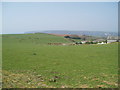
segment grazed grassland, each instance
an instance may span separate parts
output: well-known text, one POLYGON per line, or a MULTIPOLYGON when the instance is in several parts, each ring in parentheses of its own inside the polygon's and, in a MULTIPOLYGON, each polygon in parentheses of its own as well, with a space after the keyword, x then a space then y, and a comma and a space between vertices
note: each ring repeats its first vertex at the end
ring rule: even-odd
POLYGON ((63 88, 67 88, 65 87, 74 88, 100 88, 98 87, 107 88, 115 88, 119 86, 117 86, 118 74, 118 44, 116 43, 112 44, 100 45, 82 45, 66 46, 58 45, 60 46, 51 45, 47 45, 47 43, 71 43, 65 39, 61 37, 54 36, 45 34, 24 34, 22 35, 3 35, 3 53, 2 51, 3 57, 3 87, 6 88, 17 88, 21 87, 26 88, 24 87, 31 88, 58 88, 56 87, 63 88))

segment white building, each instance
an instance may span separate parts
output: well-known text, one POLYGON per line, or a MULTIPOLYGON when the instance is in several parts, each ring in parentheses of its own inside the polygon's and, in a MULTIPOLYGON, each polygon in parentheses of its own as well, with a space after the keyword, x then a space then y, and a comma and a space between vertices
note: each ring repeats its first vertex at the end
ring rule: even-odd
POLYGON ((99 43, 97 44, 107 44, 103 42, 99 43))
POLYGON ((88 41, 81 41, 82 44, 84 44, 88 41))
POLYGON ((107 40, 107 44, 108 43, 116 42, 118 40, 107 40))

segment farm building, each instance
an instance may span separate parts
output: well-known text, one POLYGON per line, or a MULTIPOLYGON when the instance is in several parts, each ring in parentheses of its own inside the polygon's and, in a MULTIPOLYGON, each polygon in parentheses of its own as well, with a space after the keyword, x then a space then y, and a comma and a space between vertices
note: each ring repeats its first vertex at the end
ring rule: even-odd
POLYGON ((107 43, 119 42, 117 41, 119 41, 119 37, 117 36, 112 37, 114 36, 108 36, 107 39, 107 43))
POLYGON ((107 43, 110 43, 117 42, 117 40, 107 40, 107 43))
POLYGON ((100 42, 102 43, 97 43, 100 44, 107 44, 104 42, 100 42))
POLYGON ((84 44, 88 41, 81 41, 82 44, 84 44))

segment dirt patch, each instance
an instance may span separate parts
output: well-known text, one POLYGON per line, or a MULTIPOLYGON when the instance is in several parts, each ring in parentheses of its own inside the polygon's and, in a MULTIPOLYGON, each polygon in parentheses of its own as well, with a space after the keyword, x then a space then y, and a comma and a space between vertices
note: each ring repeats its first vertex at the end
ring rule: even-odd
POLYGON ((109 85, 119 86, 118 85, 118 84, 114 82, 106 81, 102 81, 105 83, 109 85))
POLYGON ((80 88, 88 88, 90 87, 86 84, 82 84, 84 85, 80 85, 80 88))
POLYGON ((107 86, 103 85, 97 85, 96 89, 97 88, 103 88, 107 86))

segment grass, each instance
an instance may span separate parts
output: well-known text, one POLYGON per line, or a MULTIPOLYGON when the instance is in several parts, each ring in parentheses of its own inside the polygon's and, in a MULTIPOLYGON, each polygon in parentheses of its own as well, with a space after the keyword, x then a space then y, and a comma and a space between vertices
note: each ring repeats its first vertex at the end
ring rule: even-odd
POLYGON ((2 88, 2 83, 1 85, 2 81, 2 71, 1 73, 2 69, 2 35, 0 33, 0 88, 2 88))
POLYGON ((40 87, 49 88, 49 87, 56 88, 108 88, 115 88, 119 86, 117 86, 118 74, 118 51, 117 53, 118 48, 118 44, 116 43, 112 44, 100 45, 83 45, 67 46, 63 46, 47 45, 48 41, 49 42, 57 43, 55 42, 64 43, 71 43, 65 39, 61 37, 51 35, 43 34, 24 34, 22 35, 3 35, 3 53, 2 51, 3 57, 3 87, 15 87, 15 88, 19 87, 42 88, 40 87))

